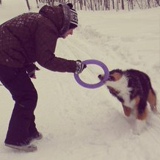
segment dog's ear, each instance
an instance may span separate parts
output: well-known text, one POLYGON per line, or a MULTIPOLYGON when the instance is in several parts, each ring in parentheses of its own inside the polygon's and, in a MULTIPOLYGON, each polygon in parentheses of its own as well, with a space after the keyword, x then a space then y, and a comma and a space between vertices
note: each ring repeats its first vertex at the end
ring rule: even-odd
POLYGON ((108 81, 115 81, 116 80, 114 76, 110 75, 108 79, 108 81))
POLYGON ((122 77, 123 73, 124 72, 120 69, 115 69, 110 71, 110 75, 108 80, 111 81, 117 81, 122 77))
POLYGON ((120 69, 115 69, 110 71, 110 75, 116 73, 123 74, 123 71, 120 69))

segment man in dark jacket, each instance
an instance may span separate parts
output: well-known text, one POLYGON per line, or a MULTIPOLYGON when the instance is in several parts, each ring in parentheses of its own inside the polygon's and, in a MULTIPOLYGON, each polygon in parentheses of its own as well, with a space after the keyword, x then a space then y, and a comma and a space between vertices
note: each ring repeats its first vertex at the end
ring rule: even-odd
POLYGON ((78 74, 82 72, 85 67, 85 65, 79 61, 69 60, 57 57, 54 54, 57 41, 58 38, 66 38, 70 34, 72 34, 74 29, 77 27, 78 23, 77 15, 76 11, 72 8, 72 4, 62 4, 53 7, 49 6, 45 6, 40 9, 39 13, 26 13, 18 16, 0 25, 0 80, 5 87, 9 90, 15 103, 15 104, 10 121, 7 134, 5 141, 5 145, 12 148, 23 150, 28 152, 37 150, 36 146, 30 144, 31 140, 36 139, 41 139, 42 135, 36 128, 34 111, 36 107, 38 97, 37 92, 30 78, 35 78, 35 72, 38 68, 35 66, 34 62, 38 62, 41 66, 52 71, 65 72, 69 72, 78 74))

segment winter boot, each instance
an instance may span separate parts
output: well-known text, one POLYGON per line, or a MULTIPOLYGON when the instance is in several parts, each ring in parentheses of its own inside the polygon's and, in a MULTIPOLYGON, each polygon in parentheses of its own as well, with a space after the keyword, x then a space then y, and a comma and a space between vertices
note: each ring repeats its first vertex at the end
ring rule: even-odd
POLYGON ((42 133, 38 132, 37 132, 33 134, 29 137, 29 140, 30 142, 34 140, 41 140, 43 137, 42 133))
POLYGON ((33 152, 37 150, 37 146, 31 144, 25 145, 15 145, 9 144, 5 144, 5 146, 15 149, 20 151, 29 152, 33 152))

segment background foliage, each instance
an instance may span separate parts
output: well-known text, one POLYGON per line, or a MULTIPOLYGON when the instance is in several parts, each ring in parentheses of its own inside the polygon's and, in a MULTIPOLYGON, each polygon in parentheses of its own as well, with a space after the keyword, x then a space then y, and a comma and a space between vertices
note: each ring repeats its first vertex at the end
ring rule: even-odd
POLYGON ((75 8, 79 10, 113 10, 113 9, 118 10, 129 10, 137 8, 142 9, 150 8, 160 6, 160 0, 36 0, 38 6, 39 3, 45 3, 51 5, 53 5, 58 2, 62 3, 65 2, 69 2, 73 3, 74 7, 75 8))

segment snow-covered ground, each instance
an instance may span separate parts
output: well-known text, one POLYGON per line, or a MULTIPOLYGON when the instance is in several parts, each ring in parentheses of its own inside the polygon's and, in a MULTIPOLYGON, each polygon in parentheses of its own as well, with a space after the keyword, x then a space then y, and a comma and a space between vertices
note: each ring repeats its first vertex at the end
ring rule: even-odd
MULTIPOLYGON (((125 117, 122 110, 121 104, 113 97, 109 93, 105 87, 101 87, 97 89, 86 89, 77 84, 74 78, 73 74, 65 73, 52 72, 40 67, 41 69, 37 74, 37 79, 33 81, 38 91, 39 97, 37 108, 35 112, 38 130, 43 133, 44 138, 40 141, 32 142, 38 146, 38 152, 30 153, 17 152, 5 147, 3 143, 6 135, 8 124, 14 103, 8 91, 2 85, 0 88, 0 107, 1 111, 0 116, 0 159, 3 160, 52 160, 107 160, 159 160, 160 154, 160 117, 150 112, 147 129, 143 131, 140 135, 133 134, 132 129, 132 120, 125 117)), ((103 12, 104 11, 91 12, 79 11, 79 28, 75 31, 73 36, 71 36, 66 39, 59 39, 55 55, 69 59, 78 60, 96 59, 105 63, 110 70, 117 68, 125 69, 134 68, 145 72, 150 76, 153 86, 156 91, 158 100, 157 106, 160 111, 160 108, 160 74, 160 7, 146 10, 123 11, 115 12, 117 11, 103 12)), ((0 8, 0 23, 24 12, 27 12, 25 1, 15 0, 14 4, 8 5, 13 0, 6 0, 0 8), (16 1, 22 7, 15 7, 16 1)), ((100 74, 94 71, 94 67, 90 65, 81 75, 88 83, 98 82, 97 75, 100 74)), ((35 5, 32 9, 36 10, 35 5)))

